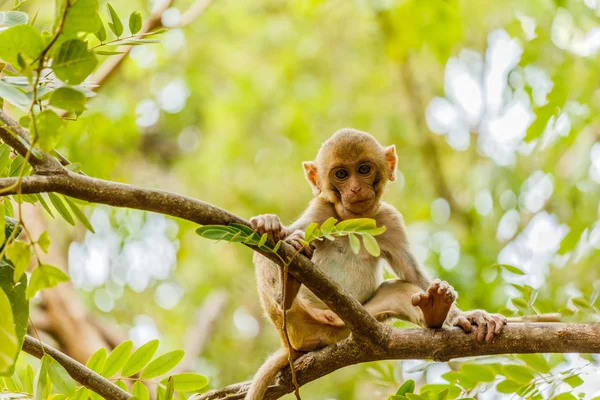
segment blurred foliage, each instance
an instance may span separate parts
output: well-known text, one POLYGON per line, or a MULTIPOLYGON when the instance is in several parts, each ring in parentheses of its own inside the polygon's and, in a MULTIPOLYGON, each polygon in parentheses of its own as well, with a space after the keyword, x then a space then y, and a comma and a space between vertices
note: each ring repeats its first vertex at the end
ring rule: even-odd
MULTIPOLYGON (((598 208, 600 172, 598 64, 598 45, 592 42, 600 24, 598 0, 471 1, 365 0, 263 0, 248 2, 215 0, 202 14, 183 29, 176 28, 178 17, 193 1, 180 0, 162 18, 169 31, 160 36, 161 42, 135 47, 128 59, 93 99, 85 87, 76 89, 86 94, 85 103, 78 93, 56 90, 43 101, 69 112, 69 121, 58 121, 50 114, 38 116, 51 135, 39 145, 57 149, 91 176, 175 191, 209 202, 246 218, 262 213, 276 213, 287 223, 300 214, 312 195, 302 175, 301 161, 313 159, 321 142, 341 127, 349 126, 372 133, 384 144, 397 144, 400 178, 390 186, 384 198, 403 213, 414 250, 431 275, 450 281, 460 294, 459 304, 463 309, 482 308, 515 316, 560 310, 566 321, 597 321, 600 234, 598 208), (513 158, 503 164, 483 148, 484 119, 469 125, 467 148, 452 145, 450 132, 446 137, 432 133, 425 122, 431 99, 444 95, 455 104, 473 91, 449 90, 451 60, 492 59, 491 43, 503 31, 521 51, 513 69, 502 78, 506 87, 498 96, 504 106, 517 94, 526 97, 532 114, 521 137, 514 141, 513 158), (532 66, 544 72, 553 84, 544 92, 545 102, 536 102, 538 88, 526 78, 532 66), (569 116, 569 129, 557 129, 562 114, 569 116), (517 270, 495 267, 497 263, 514 265, 517 270)), ((96 265, 74 256, 75 245, 103 237, 80 229, 72 230, 57 219, 49 229, 51 239, 73 231, 69 266, 72 278, 94 311, 125 328, 142 342, 158 336, 164 351, 180 348, 195 311, 215 288, 226 288, 231 300, 201 356, 194 362, 194 371, 210 377, 210 388, 250 378, 267 354, 278 346, 276 332, 263 316, 255 289, 250 251, 239 246, 202 240, 194 232, 196 225, 182 221, 160 225, 167 243, 176 253, 176 262, 164 272, 146 275, 146 283, 138 287, 115 277, 114 257, 104 279, 90 283, 73 275, 96 265), (173 304, 158 301, 166 283, 180 291, 173 304)), ((305 398, 387 398, 409 376, 417 381, 416 392, 425 393, 425 383, 445 385, 463 379, 467 391, 492 390, 493 384, 478 386, 467 366, 427 364, 419 371, 409 373, 411 362, 384 362, 346 368, 301 389, 305 398)), ((69 198, 49 197, 58 214, 73 224, 72 214, 99 234, 99 226, 117 238, 111 251, 124 253, 127 244, 149 235, 161 221, 147 214, 87 206, 84 213, 69 198)), ((115 33, 139 30, 138 9, 146 21, 153 5, 143 1, 115 2, 108 11, 103 0, 98 7, 110 41, 115 33)), ((82 53, 76 70, 62 68, 60 52, 56 53, 55 75, 65 82, 75 84, 110 55, 97 53, 92 57, 77 46, 60 40, 55 47, 82 53)), ((56 22, 53 1, 29 0, 19 6, 37 32, 51 31, 56 22)), ((5 109, 26 128, 33 123, 25 114, 31 98, 6 83, 7 71, 5 67, 0 87, 5 109)), ((2 61, 18 66, 34 60, 49 33, 23 47, 20 57, 0 45, 2 61)), ((85 51, 105 40, 94 15, 85 13, 92 0, 77 0, 89 24, 72 29, 89 30, 85 51)), ((3 147, 0 157, 2 177, 23 174, 23 157, 11 159, 3 147)), ((545 357, 559 375, 578 367, 583 359, 545 357)), ((513 377, 494 364, 488 367, 505 390, 513 377)), ((23 23, 21 14, 0 14, 0 24, 23 23)), ((579 389, 590 394, 599 389, 587 381, 579 389)), ((476 69, 482 93, 488 90, 482 72, 476 69)), ((0 0, 0 10, 10 11, 14 1, 0 0)), ((500 138, 515 135, 508 123, 500 138)), ((30 245, 47 248, 47 237, 30 245)), ((6 202, 5 215, 12 215, 12 203, 6 202)), ((557 394, 570 388, 556 384, 557 394)), ((141 276, 143 267, 132 272, 141 276)))

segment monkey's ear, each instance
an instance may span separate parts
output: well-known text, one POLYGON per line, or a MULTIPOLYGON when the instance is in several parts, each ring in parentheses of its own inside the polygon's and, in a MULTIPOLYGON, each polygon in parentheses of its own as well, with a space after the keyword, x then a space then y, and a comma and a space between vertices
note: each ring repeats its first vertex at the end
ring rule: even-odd
POLYGON ((321 191, 318 179, 317 166, 315 162, 303 162, 302 165, 304 169, 305 176, 307 180, 311 186, 314 195, 318 195, 321 191))
POLYGON ((388 168, 388 177, 390 181, 394 181, 396 176, 395 172, 397 164, 397 157, 395 145, 392 145, 385 148, 384 153, 388 168))

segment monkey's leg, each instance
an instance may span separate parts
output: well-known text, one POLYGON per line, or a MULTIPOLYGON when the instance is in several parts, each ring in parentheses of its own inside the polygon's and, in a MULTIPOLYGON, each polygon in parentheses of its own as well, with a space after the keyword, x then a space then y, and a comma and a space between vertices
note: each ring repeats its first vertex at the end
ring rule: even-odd
POLYGON ((436 279, 425 292, 418 286, 401 280, 389 280, 382 283, 372 298, 364 306, 368 312, 380 321, 392 317, 411 322, 418 325, 430 328, 440 328, 446 319, 456 296, 452 287, 445 282, 436 279))

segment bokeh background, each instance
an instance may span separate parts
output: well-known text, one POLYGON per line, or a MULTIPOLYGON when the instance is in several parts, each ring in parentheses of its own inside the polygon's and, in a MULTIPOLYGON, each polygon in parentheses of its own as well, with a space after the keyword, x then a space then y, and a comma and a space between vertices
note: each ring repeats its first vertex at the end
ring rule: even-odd
MULTIPOLYGON (((384 198, 404 214, 414 251, 431 275, 450 281, 459 292, 459 306, 517 315, 561 311, 564 320, 597 321, 600 235, 599 213, 600 173, 599 118, 600 0, 467 1, 417 0, 261 0, 249 1, 213 0, 201 14, 183 28, 176 27, 191 1, 179 0, 163 14, 162 24, 170 28, 160 44, 136 47, 120 69, 101 89, 82 118, 71 124, 58 149, 72 161, 81 163, 87 175, 178 192, 217 205, 247 219, 261 213, 276 213, 287 223, 299 215, 312 196, 300 164, 314 157, 321 143, 340 127, 352 127, 372 133, 383 145, 396 144, 399 158, 398 179, 390 185, 384 198), (497 264, 511 264, 526 273, 521 276, 497 264)), ((160 337, 162 349, 191 348, 189 367, 210 377, 212 389, 250 378, 267 355, 279 346, 275 330, 263 316, 257 297, 250 251, 238 245, 203 240, 194 233, 195 225, 156 214, 97 206, 85 207, 96 233, 71 228, 61 221, 47 220, 54 248, 70 273, 77 300, 98 329, 121 340, 132 339, 136 345, 160 337)), ((391 361, 348 367, 306 386, 301 392, 308 399, 385 399, 407 375, 422 382, 438 382, 449 365, 391 361)), ((48 0, 28 0, 22 8, 31 14, 40 9, 36 25, 51 24, 55 6, 48 0)), ((139 9, 148 17, 158 1, 113 1, 120 16, 139 9)), ((589 397, 598 389, 592 368, 586 381, 589 397)), ((577 355, 567 355, 565 365, 587 362, 577 355)), ((484 398, 502 398, 491 389, 484 398)), ((60 333, 53 332, 56 346, 61 344, 60 333)), ((4 10, 12 1, 0 1, 4 10)))

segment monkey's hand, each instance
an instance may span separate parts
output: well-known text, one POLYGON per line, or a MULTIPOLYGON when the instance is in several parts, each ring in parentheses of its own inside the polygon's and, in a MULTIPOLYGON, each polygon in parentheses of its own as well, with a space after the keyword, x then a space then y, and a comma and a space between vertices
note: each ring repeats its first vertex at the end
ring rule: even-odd
POLYGON ((289 244, 310 259, 312 256, 314 251, 314 247, 312 244, 306 245, 301 242, 304 241, 304 232, 300 230, 296 230, 290 235, 284 241, 289 244))
POLYGON ((332 311, 328 309, 325 310, 309 306, 306 306, 305 309, 314 319, 323 324, 329 325, 337 327, 342 327, 346 324, 332 311))
POLYGON ((286 229, 281 222, 279 217, 274 214, 263 214, 251 218, 250 222, 252 229, 259 233, 261 236, 266 233, 269 241, 274 244, 281 240, 285 239, 287 235, 286 229))
POLYGON ((499 314, 490 314, 483 310, 473 310, 471 311, 463 312, 456 317, 450 324, 452 326, 459 326, 467 333, 471 332, 475 327, 477 336, 476 339, 480 342, 487 341, 485 342, 490 342, 493 338, 501 333, 504 326, 507 322, 507 319, 503 316, 499 314))

